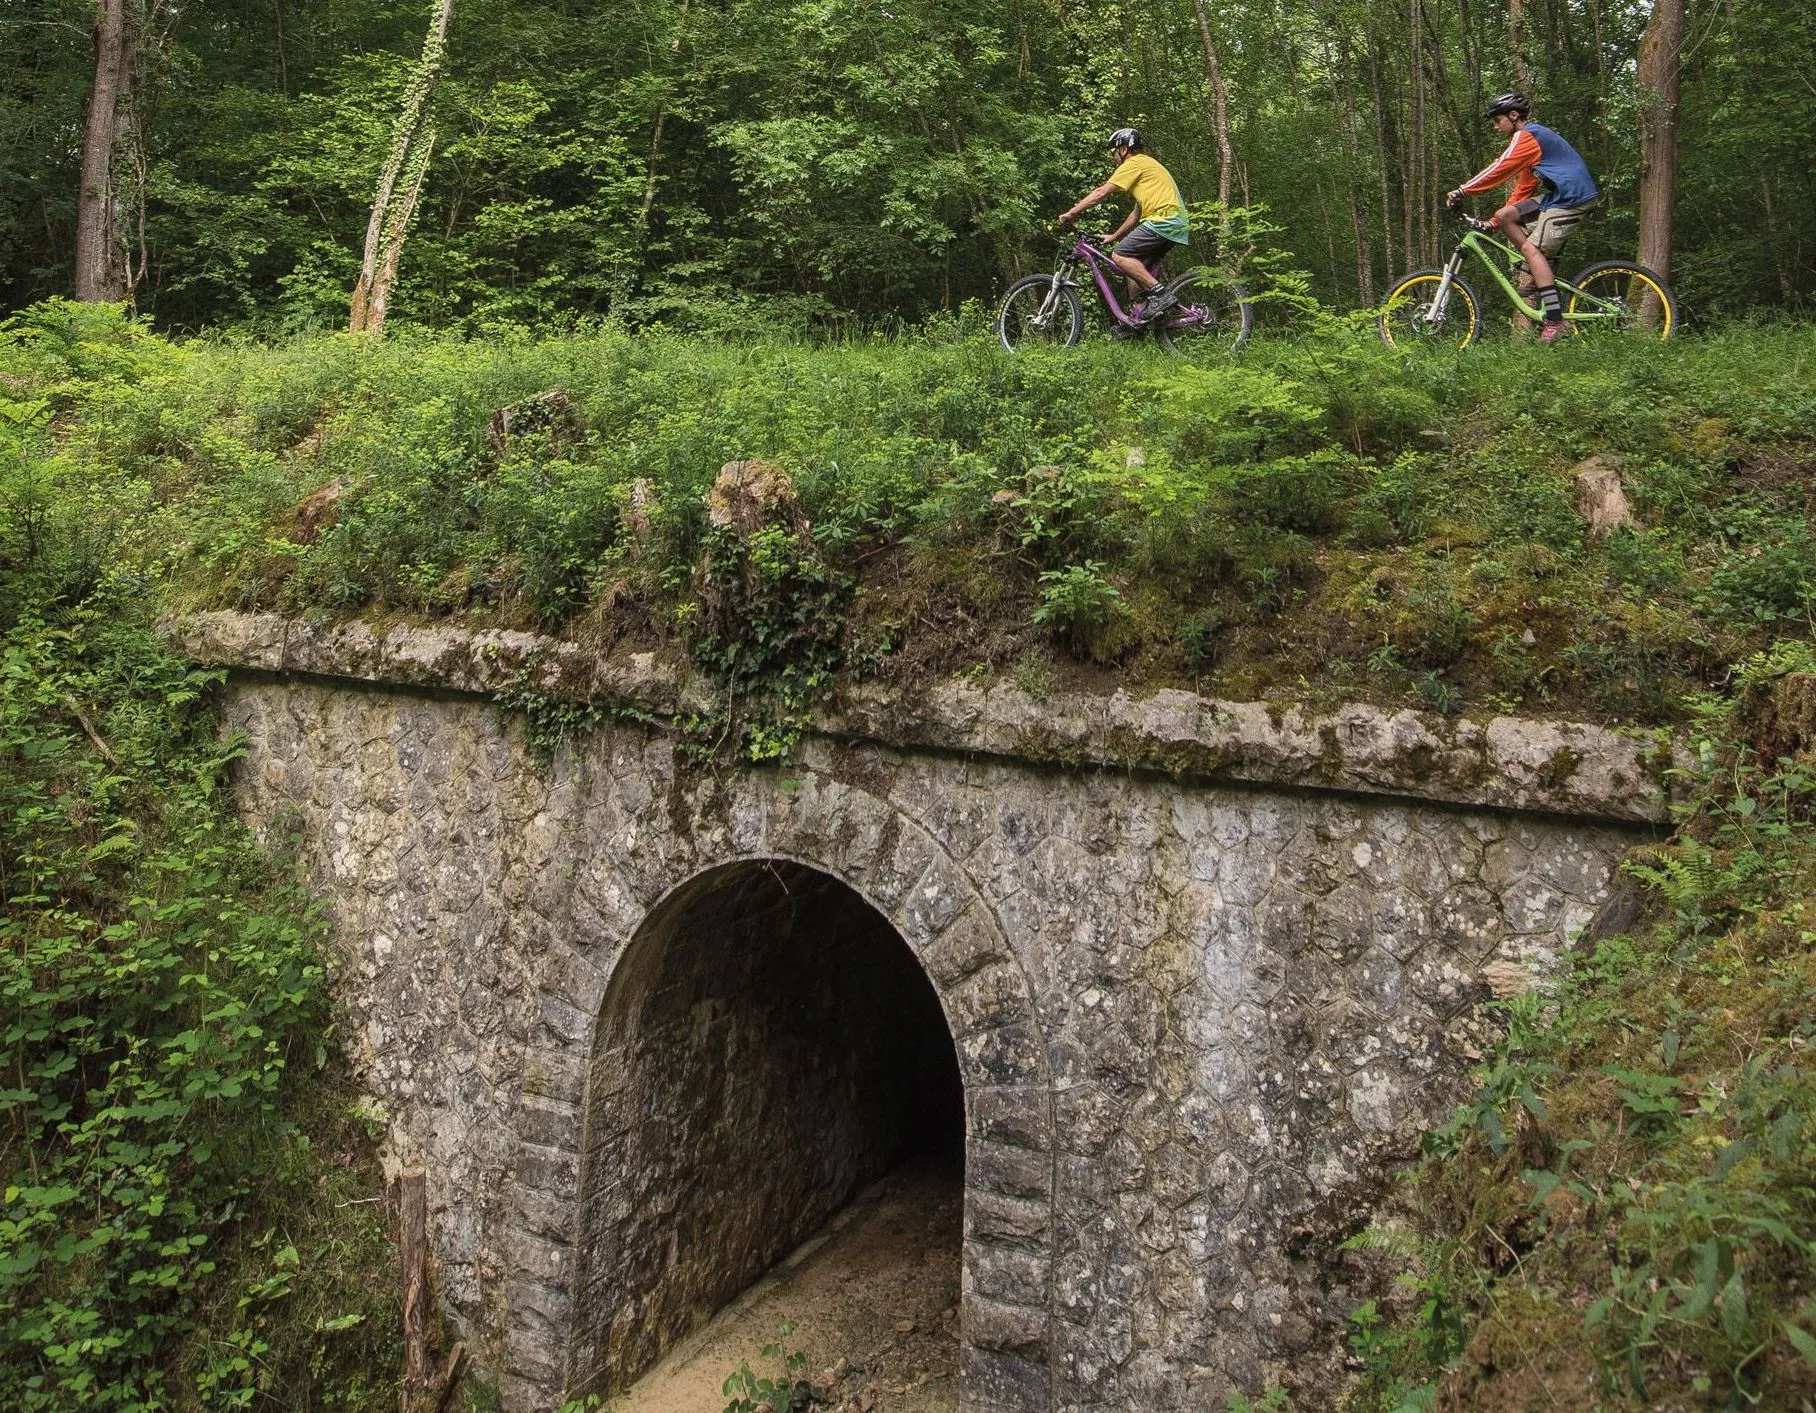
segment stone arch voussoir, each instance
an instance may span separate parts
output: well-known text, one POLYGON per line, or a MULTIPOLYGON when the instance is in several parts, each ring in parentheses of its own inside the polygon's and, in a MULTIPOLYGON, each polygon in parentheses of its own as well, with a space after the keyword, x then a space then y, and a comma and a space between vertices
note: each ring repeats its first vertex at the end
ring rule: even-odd
POLYGON ((968 875, 917 822, 858 786, 809 772, 785 790, 777 776, 747 776, 699 786, 671 827, 661 882, 654 897, 649 861, 615 858, 613 838, 600 839, 600 865, 637 881, 609 892, 622 903, 580 930, 589 935, 553 946, 542 968, 519 1122, 515 1213, 503 1254, 510 1266, 507 1374, 533 1402, 577 1386, 579 1309, 587 1297, 577 1260, 586 1201, 584 1153, 602 1140, 586 1133, 587 1117, 611 1082, 597 1028, 621 962, 650 919, 703 876, 734 865, 784 859, 843 883, 885 918, 918 960, 939 1000, 958 1057, 966 1109, 966 1204, 961 1321, 961 1408, 968 1413, 1044 1413, 1051 1405, 1049 1329, 1052 1295, 1055 1141, 1051 1077, 1031 986, 992 909, 968 875), (640 918, 628 919, 632 897, 643 903, 640 918))

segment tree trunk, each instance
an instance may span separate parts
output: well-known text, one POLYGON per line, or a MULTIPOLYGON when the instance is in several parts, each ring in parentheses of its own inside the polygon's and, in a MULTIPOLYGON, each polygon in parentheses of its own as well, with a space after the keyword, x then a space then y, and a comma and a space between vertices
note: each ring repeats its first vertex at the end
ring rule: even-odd
POLYGON ((368 225, 360 273, 351 300, 349 330, 381 336, 408 229, 418 203, 435 140, 431 119, 432 103, 440 77, 454 0, 436 0, 436 9, 416 71, 407 90, 387 159, 381 173, 368 225))
POLYGON ((1373 254, 1359 189, 1363 167, 1359 146, 1359 127, 1355 99, 1355 76, 1348 34, 1338 29, 1335 62, 1331 61, 1327 39, 1327 65, 1331 71, 1332 100, 1341 116, 1343 134, 1348 153, 1347 202, 1351 222, 1357 292, 1363 305, 1373 306, 1373 254))
POLYGON ((1204 0, 1192 0, 1203 49, 1205 73, 1212 101, 1212 123, 1219 156, 1219 176, 1218 199, 1227 212, 1230 200, 1234 157, 1230 131, 1228 94, 1213 33, 1204 0))
POLYGON ((1398 272, 1391 215, 1390 149, 1391 145, 1387 131, 1389 115, 1383 99, 1378 48, 1373 34, 1366 36, 1369 49, 1369 72, 1374 119, 1371 125, 1375 140, 1377 176, 1379 191, 1385 276, 1390 282, 1398 272))
POLYGON ((1426 173, 1425 90, 1421 50, 1421 0, 1407 0, 1407 73, 1410 90, 1410 112, 1407 132, 1405 169, 1405 232, 1407 248, 1419 259, 1427 248, 1429 216, 1426 207, 1425 177, 1426 173))
POLYGON ((1678 163, 1677 138, 1680 66, 1685 24, 1685 0, 1655 0, 1651 18, 1643 39, 1639 57, 1641 174, 1639 192, 1639 261, 1669 280, 1671 266, 1676 174, 1678 163))
POLYGON ((90 302, 116 302, 126 298, 130 284, 117 187, 119 150, 127 129, 133 70, 131 50, 132 33, 127 23, 126 0, 96 0, 93 31, 95 63, 84 141, 75 239, 74 298, 90 302))
MULTIPOLYGON (((1484 97, 1481 44, 1476 34, 1468 0, 1458 0, 1458 21, 1459 45, 1469 89, 1467 102, 1468 116, 1472 123, 1472 133, 1479 132, 1478 124, 1484 105, 1484 97)), ((1472 159, 1475 151, 1466 138, 1465 153, 1472 159)))
POLYGON ((1515 87, 1529 94, 1532 87, 1532 76, 1527 57, 1526 0, 1509 0, 1509 45, 1512 57, 1515 87))
MULTIPOLYGON (((654 119, 649 159, 647 164, 645 186, 639 209, 637 227, 639 251, 647 233, 658 193, 659 169, 664 132, 669 112, 668 104, 665 100, 658 105, 654 119)), ((690 0, 681 0, 677 15, 675 30, 668 45, 668 54, 671 64, 678 54, 683 42, 690 0)))

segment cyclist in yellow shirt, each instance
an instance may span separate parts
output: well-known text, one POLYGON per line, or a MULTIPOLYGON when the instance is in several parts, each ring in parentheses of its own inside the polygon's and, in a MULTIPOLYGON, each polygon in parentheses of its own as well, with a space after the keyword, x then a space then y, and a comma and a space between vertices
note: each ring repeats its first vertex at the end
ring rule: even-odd
POLYGON ((1108 179, 1058 218, 1061 225, 1069 225, 1085 210, 1121 191, 1134 199, 1135 207, 1117 229, 1101 241, 1130 284, 1131 292, 1145 297, 1144 321, 1151 321, 1177 302, 1156 274, 1168 253, 1189 245, 1189 221, 1176 183, 1168 170, 1145 151, 1141 133, 1134 127, 1121 127, 1110 136, 1109 145, 1118 164, 1108 179))

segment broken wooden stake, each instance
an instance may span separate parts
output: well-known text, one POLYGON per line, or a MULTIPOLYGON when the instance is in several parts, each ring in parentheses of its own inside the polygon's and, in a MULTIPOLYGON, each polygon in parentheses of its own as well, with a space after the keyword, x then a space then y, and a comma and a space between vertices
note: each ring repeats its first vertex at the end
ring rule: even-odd
POLYGON ((405 1170, 398 1179, 400 1218, 400 1246, 403 1280, 403 1319, 405 1342, 405 1367, 401 1393, 401 1413, 447 1413, 453 1393, 466 1369, 469 1355, 464 1344, 456 1344, 441 1369, 432 1369, 430 1360, 431 1298, 428 1263, 426 1179, 422 1169, 405 1170))

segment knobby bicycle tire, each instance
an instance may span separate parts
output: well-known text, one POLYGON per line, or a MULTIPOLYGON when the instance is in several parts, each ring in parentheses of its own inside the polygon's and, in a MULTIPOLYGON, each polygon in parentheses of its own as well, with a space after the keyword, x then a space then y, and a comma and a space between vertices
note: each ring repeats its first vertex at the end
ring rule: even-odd
POLYGON ((1458 351, 1467 348, 1479 337, 1482 324, 1482 303, 1475 289, 1460 277, 1452 277, 1450 302, 1441 325, 1434 325, 1423 318, 1421 311, 1428 308, 1445 274, 1442 268, 1413 270, 1393 286, 1384 301, 1377 323, 1383 342, 1398 346, 1415 346, 1455 340, 1458 351), (1401 336, 1396 338, 1396 326, 1401 336))
POLYGON ((1234 354, 1246 344, 1253 331, 1254 308, 1244 287, 1203 269, 1192 269, 1175 278, 1167 286, 1178 297, 1178 306, 1153 328, 1157 341, 1169 351, 1180 352, 1197 347, 1216 347, 1226 354, 1234 354), (1186 324, 1180 322, 1195 308, 1209 314, 1207 322, 1186 324), (1206 296, 1194 301, 1189 291, 1200 288, 1206 296))
POLYGON ((1565 310, 1577 335, 1593 335, 1600 332, 1590 299, 1603 299, 1621 304, 1625 316, 1608 320, 1612 333, 1641 333, 1665 342, 1681 325, 1681 310, 1667 282, 1654 271, 1635 262, 1614 260, 1591 264, 1569 281, 1569 301, 1565 310))
POLYGON ((1027 322, 1035 318, 1058 277, 1050 274, 1024 276, 1008 288, 999 307, 996 328, 1000 345, 1009 352, 1039 343, 1070 347, 1077 344, 1083 332, 1084 317, 1082 305, 1075 289, 1062 285, 1058 291, 1059 298, 1051 316, 1052 322, 1046 329, 1037 329, 1027 322))

